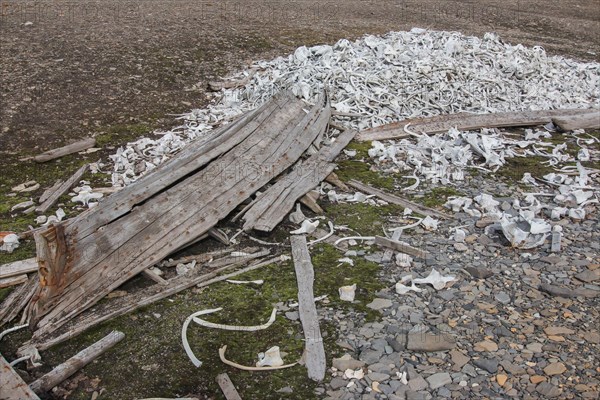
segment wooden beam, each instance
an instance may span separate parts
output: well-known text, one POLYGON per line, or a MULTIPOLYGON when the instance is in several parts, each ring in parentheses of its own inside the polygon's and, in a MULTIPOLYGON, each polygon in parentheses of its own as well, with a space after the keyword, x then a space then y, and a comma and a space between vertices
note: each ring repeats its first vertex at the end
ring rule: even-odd
POLYGON ((305 360, 309 378, 318 381, 323 381, 326 369, 326 361, 322 337, 318 320, 318 317, 313 294, 314 270, 308 249, 305 235, 292 235, 290 238, 292 249, 292 255, 296 274, 298 289, 299 314, 303 329, 305 338, 305 360))
POLYGON ((90 164, 85 164, 80 168, 66 181, 61 184, 53 193, 48 195, 47 198, 40 206, 36 207, 35 211, 39 213, 44 213, 48 211, 60 197, 66 193, 74 186, 78 183, 87 170, 90 164))
POLYGON ((346 192, 350 190, 348 186, 341 180, 335 172, 331 172, 325 179, 325 181, 333 185, 346 192))
POLYGON ((371 186, 363 183, 353 179, 347 182, 348 184, 361 192, 376 196, 389 203, 399 205, 405 208, 409 208, 418 213, 423 215, 446 219, 450 219, 453 218, 449 215, 436 210, 402 198, 396 195, 382 191, 371 186))
POLYGON ((148 278, 161 285, 167 285, 168 281, 149 269, 142 270, 142 274, 148 278))
MULTIPOLYGON (((266 190, 246 213, 243 217, 245 221, 243 229, 247 231, 253 229, 264 231, 272 231, 294 207, 296 202, 328 176, 336 166, 331 163, 353 138, 356 131, 344 131, 332 145, 323 147, 316 153, 305 161, 299 161, 288 175, 278 181, 266 190)), ((321 130, 325 130, 326 119, 321 130)))
POLYGON ((49 372, 30 384, 29 386, 35 393, 40 394, 47 392, 68 378, 117 344, 125 337, 124 333, 117 331, 113 331, 97 342, 85 349, 75 355, 49 372))
POLYGON ((322 208, 319 205, 316 200, 319 198, 318 191, 316 194, 314 190, 311 190, 306 194, 299 199, 300 202, 307 207, 312 211, 317 214, 323 214, 324 212, 322 208))
POLYGON ((60 180, 57 180, 51 188, 46 189, 40 197, 38 201, 41 204, 45 202, 49 197, 52 193, 53 193, 61 186, 64 181, 60 180))
POLYGON ((14 370, 4 358, 1 354, 0 356, 0 399, 5 400, 39 400, 39 398, 29 387, 23 380, 14 370))
POLYGON ((0 279, 0 288, 4 288, 14 286, 21 284, 22 284, 28 281, 28 278, 26 274, 21 274, 23 275, 17 275, 6 278, 4 278, 0 279))
POLYGON ((418 258, 425 259, 428 257, 428 253, 422 250, 415 248, 404 242, 394 240, 379 236, 375 236, 375 244, 395 250, 418 258))
POLYGON ((227 400, 242 400, 237 390, 233 384, 227 373, 224 373, 217 375, 216 380, 224 395, 227 400))
POLYGON ((0 326, 10 322, 24 309, 37 289, 39 284, 39 279, 37 274, 29 277, 27 283, 14 289, 0 304, 0 326))
POLYGON ((559 127, 563 131, 572 131, 578 129, 600 129, 600 110, 595 110, 585 114, 568 116, 561 116, 552 118, 553 123, 559 127))
POLYGON ((6 264, 0 265, 0 279, 7 278, 12 276, 26 274, 38 271, 38 264, 36 258, 28 258, 30 259, 21 260, 6 264))
POLYGON ((46 162, 63 156, 85 150, 94 146, 96 142, 94 138, 88 138, 81 140, 63 147, 57 148, 43 153, 34 157, 34 160, 39 163, 46 162))
POLYGON ((540 125, 550 123, 554 117, 572 116, 589 113, 591 109, 562 109, 558 110, 526 111, 482 114, 460 113, 407 119, 362 131, 357 135, 357 140, 362 141, 397 139, 406 138, 412 136, 405 131, 407 127, 411 132, 430 134, 447 132, 450 128, 456 128, 460 130, 478 130, 482 128, 491 128, 540 125))

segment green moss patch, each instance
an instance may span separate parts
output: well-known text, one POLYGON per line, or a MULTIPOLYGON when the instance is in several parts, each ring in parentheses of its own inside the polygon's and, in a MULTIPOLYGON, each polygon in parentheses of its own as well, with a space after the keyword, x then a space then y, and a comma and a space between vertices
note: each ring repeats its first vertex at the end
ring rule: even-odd
POLYGON ((364 236, 383 235, 383 222, 385 221, 385 217, 402 215, 403 207, 392 204, 384 206, 374 206, 362 203, 343 203, 339 204, 326 204, 324 208, 328 216, 333 220, 336 225, 345 225, 364 236))

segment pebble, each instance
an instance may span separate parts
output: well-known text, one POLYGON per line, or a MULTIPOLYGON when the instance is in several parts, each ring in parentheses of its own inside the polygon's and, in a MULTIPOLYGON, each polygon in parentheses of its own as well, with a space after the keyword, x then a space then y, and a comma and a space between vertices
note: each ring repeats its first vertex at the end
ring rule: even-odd
POLYGON ((370 303, 366 306, 374 310, 379 310, 391 307, 393 303, 392 302, 391 300, 387 299, 380 298, 376 298, 370 303))
POLYGON ((493 275, 493 272, 488 269, 480 267, 476 267, 468 266, 469 267, 465 267, 465 270, 470 273, 473 277, 480 279, 485 279, 493 275))
POLYGON ((496 352, 498 349, 498 345, 494 342, 489 340, 485 340, 475 344, 474 349, 475 351, 479 351, 481 352, 485 351, 492 352, 496 352))
POLYGON ((567 369, 563 363, 558 362, 556 363, 552 363, 548 365, 548 366, 544 368, 544 373, 545 373, 550 376, 561 374, 567 370, 567 369))
POLYGON ((496 359, 481 358, 473 360, 473 364, 478 367, 487 371, 490 373, 496 373, 498 370, 498 362, 496 359))
POLYGON ((504 292, 501 292, 495 295, 495 299, 499 302, 503 304, 507 304, 511 302, 511 298, 508 294, 504 292))
POLYGON ((447 384, 452 383, 452 379, 449 373, 444 372, 442 373, 437 373, 430 376, 426 379, 430 386, 432 390, 434 390, 443 386, 447 384))
POLYGON ((503 374, 499 374, 496 376, 496 380, 497 382, 500 386, 504 386, 508 378, 508 376, 503 374))
POLYGON ((536 388, 536 391, 540 394, 546 398, 555 398, 561 395, 561 393, 560 389, 550 383, 546 382, 541 382, 543 383, 538 384, 536 388))
POLYGON ((452 350, 456 345, 456 340, 449 334, 439 333, 441 334, 417 333, 409 333, 408 335, 407 350, 430 352, 452 350))
POLYGON ((333 367, 341 371, 346 371, 344 370, 350 369, 354 370, 362 367, 365 365, 365 361, 356 360, 352 358, 349 354, 346 354, 340 358, 334 358, 332 362, 333 367))

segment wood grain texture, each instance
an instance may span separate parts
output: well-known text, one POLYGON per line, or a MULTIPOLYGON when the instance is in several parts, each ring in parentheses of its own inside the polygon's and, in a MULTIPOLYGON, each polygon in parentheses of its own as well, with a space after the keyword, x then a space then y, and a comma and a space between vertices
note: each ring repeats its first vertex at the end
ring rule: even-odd
POLYGON ((217 375, 216 380, 224 395, 227 400, 242 400, 242 399, 237 390, 233 384, 227 373, 224 373, 217 375))
POLYGON ((30 259, 21 260, 6 264, 0 265, 0 279, 6 278, 11 276, 31 273, 32 272, 36 272, 38 268, 38 264, 36 258, 28 258, 30 259))
POLYGON ((0 327, 7 323, 8 323, 15 319, 18 314, 22 311, 29 302, 34 293, 37 291, 39 283, 39 279, 37 275, 31 275, 26 283, 13 290, 0 304, 0 327))
POLYGON ((0 400, 39 400, 39 398, 28 386, 9 364, 1 354, 0 357, 0 400))
POLYGON ((52 193, 44 193, 42 197, 46 197, 45 201, 34 210, 39 213, 44 213, 48 211, 56 202, 59 198, 70 190, 74 186, 78 183, 87 170, 90 164, 86 164, 79 168, 67 181, 63 182, 57 187, 56 187, 52 193))
POLYGON ((88 138, 81 140, 63 147, 50 150, 43 153, 34 157, 34 160, 39 163, 46 162, 70 154, 85 150, 94 146, 96 142, 94 138, 88 138))

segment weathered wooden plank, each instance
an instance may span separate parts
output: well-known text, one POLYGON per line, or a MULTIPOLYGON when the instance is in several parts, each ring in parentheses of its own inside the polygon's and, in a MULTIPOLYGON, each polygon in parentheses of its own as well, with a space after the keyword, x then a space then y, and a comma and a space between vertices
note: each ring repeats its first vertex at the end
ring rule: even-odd
POLYGON ((168 281, 164 279, 153 271, 149 269, 142 270, 142 274, 148 278, 161 285, 167 285, 168 281))
POLYGON ((39 330, 35 332, 30 342, 25 344, 19 351, 20 355, 23 349, 32 346, 41 351, 72 338, 93 327, 103 322, 128 313, 180 292, 193 286, 203 287, 213 283, 232 278, 242 273, 251 271, 280 261, 279 256, 250 266, 242 270, 219 276, 221 272, 267 255, 270 251, 266 250, 242 257, 230 257, 227 264, 220 266, 208 273, 201 273, 207 265, 197 267, 195 272, 170 279, 167 286, 154 285, 131 294, 108 301, 87 310, 74 318, 54 332, 44 332, 39 330))
MULTIPOLYGON (((61 240, 59 236, 53 237, 50 229, 46 235, 35 235, 40 244, 38 249, 48 246, 50 251, 38 251, 38 257, 44 253, 39 265, 46 264, 47 268, 39 268, 43 278, 53 282, 52 287, 43 284, 31 312, 33 322, 38 324, 40 329, 52 330, 95 303, 128 279, 162 259, 176 249, 202 235, 233 210, 241 202, 296 161, 319 133, 314 127, 328 106, 328 100, 324 97, 307 113, 303 110, 304 104, 296 99, 288 103, 264 123, 264 127, 221 156, 215 163, 216 171, 209 167, 179 182, 174 186, 154 197, 118 220, 85 237, 80 237, 81 226, 70 224, 65 236, 70 254, 85 254, 85 257, 74 258, 75 262, 58 258, 63 252, 52 252, 52 246, 61 240), (263 169, 251 169, 252 176, 248 176, 248 168, 268 167, 268 173, 262 173, 263 169), (49 279, 53 273, 65 279, 49 279), (240 169, 247 173, 242 175, 237 173, 240 169), (44 271, 58 271, 47 275, 44 271)), ((95 209, 104 209, 101 202, 95 209)))
POLYGON ((63 156, 85 150, 94 146, 95 144, 95 138, 87 138, 82 140, 81 140, 63 147, 57 148, 43 153, 34 157, 34 160, 39 163, 46 162, 63 156))
POLYGON ((360 191, 367 194, 374 195, 387 202, 399 205, 405 208, 409 208, 418 213, 423 215, 446 219, 452 218, 451 216, 436 210, 402 198, 394 194, 388 193, 365 184, 356 180, 351 180, 346 183, 360 191))
POLYGON ((560 116, 552 118, 553 123, 559 127, 563 131, 572 131, 578 129, 600 129, 600 110, 593 110, 593 111, 583 114, 568 116, 560 116))
POLYGON ((39 398, 29 387, 7 362, 1 354, 0 357, 0 400, 39 400, 39 398))
POLYGON ((25 284, 14 289, 3 301, 0 305, 0 326, 1 326, 12 321, 26 306, 37 289, 39 282, 37 275, 32 275, 25 284))
POLYGON ((422 250, 413 247, 406 243, 399 241, 394 240, 379 236, 375 236, 375 244, 395 250, 418 258, 425 259, 428 257, 428 253, 422 250))
POLYGON ((299 314, 303 329, 305 338, 305 360, 309 378, 318 381, 324 380, 326 365, 326 361, 324 349, 313 292, 314 271, 307 245, 306 239, 305 235, 292 235, 290 238, 292 249, 292 255, 296 274, 298 289, 299 314))
POLYGON ((26 274, 38 271, 38 264, 36 258, 28 258, 30 259, 21 260, 6 264, 0 265, 0 279, 5 278, 12 276, 26 274))
POLYGON ((40 206, 36 207, 35 211, 39 213, 44 213, 50 209, 59 198, 70 190, 74 185, 78 183, 81 178, 85 173, 90 165, 86 164, 81 167, 66 181, 61 184, 54 192, 50 194, 47 198, 40 206))
POLYGON ((75 355, 49 372, 30 384, 29 386, 35 393, 40 394, 47 392, 65 380, 113 347, 125 337, 124 333, 117 331, 113 331, 105 337, 75 355))
POLYGON ((224 395, 227 400, 242 400, 237 390, 233 384, 227 373, 224 373, 217 375, 216 380, 224 395))
MULTIPOLYGON (((324 146, 315 154, 304 161, 299 161, 289 174, 275 183, 265 191, 243 217, 245 221, 243 229, 247 231, 253 229, 264 231, 271 231, 278 225, 293 208, 296 201, 316 186, 332 172, 335 167, 331 162, 354 137, 356 131, 344 131, 331 146, 324 146)), ((325 130, 325 124, 321 129, 325 130)))
POLYGON ((14 286, 21 284, 22 284, 28 281, 28 278, 26 274, 21 274, 23 275, 17 275, 6 278, 4 278, 0 279, 0 288, 4 288, 14 286))
POLYGON ((318 192, 311 190, 306 194, 299 199, 300 202, 307 207, 312 211, 317 214, 323 214, 324 212, 322 208, 318 205, 317 200, 319 197, 318 192))
POLYGON ((51 195, 61 186, 64 181, 60 180, 57 180, 53 185, 53 186, 45 190, 38 200, 38 203, 41 204, 45 202, 49 197, 51 195))
POLYGON ((589 113, 590 109, 560 109, 554 110, 507 112, 484 114, 475 114, 465 113, 449 114, 430 117, 413 118, 361 131, 357 136, 358 141, 368 141, 406 138, 411 136, 404 130, 407 125, 411 132, 430 134, 443 133, 454 127, 460 130, 477 130, 483 128, 491 128, 521 126, 530 126, 550 123, 553 117, 570 116, 589 113))
POLYGON ((335 186, 344 191, 348 191, 350 190, 348 186, 341 180, 335 172, 331 172, 325 179, 326 182, 331 184, 335 186))

